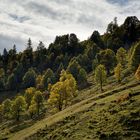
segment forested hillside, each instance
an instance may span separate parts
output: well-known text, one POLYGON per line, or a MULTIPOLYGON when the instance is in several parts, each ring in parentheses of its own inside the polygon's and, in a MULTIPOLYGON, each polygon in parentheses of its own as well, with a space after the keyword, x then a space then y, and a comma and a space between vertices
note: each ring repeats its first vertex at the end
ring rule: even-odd
MULTIPOLYGON (((117 18, 114 18, 114 21, 109 24, 106 32, 104 35, 100 35, 98 31, 94 31, 88 40, 80 42, 75 34, 69 34, 61 36, 57 36, 54 42, 49 45, 48 49, 44 46, 43 42, 39 42, 38 47, 37 45, 37 50, 33 51, 33 48, 31 39, 28 40, 26 50, 17 54, 16 49, 16 45, 14 45, 12 50, 7 51, 5 48, 0 56, 0 71, 1 75, 0 82, 0 90, 2 91, 7 90, 11 90, 19 92, 21 89, 25 89, 29 87, 35 87, 39 88, 46 89, 48 84, 53 84, 58 81, 60 73, 62 69, 68 70, 75 78, 79 85, 81 80, 77 77, 82 77, 78 74, 91 72, 95 69, 96 65, 101 64, 105 65, 108 74, 111 74, 112 69, 121 61, 117 61, 115 54, 116 54, 118 49, 123 48, 124 53, 129 52, 129 56, 135 50, 135 46, 139 46, 140 30, 140 21, 135 17, 128 17, 120 27, 117 23, 117 18)), ((127 59, 132 67, 133 65, 135 69, 139 66, 139 59, 137 60, 138 62, 134 62, 133 57, 130 61, 127 59)), ((121 56, 125 59, 125 56, 121 56)), ((121 50, 117 53, 122 52, 121 50)))
MULTIPOLYGON (((31 133, 32 137, 28 139, 35 139, 35 137, 39 139, 47 139, 52 140, 66 138, 65 133, 72 133, 69 126, 67 130, 67 125, 74 126, 75 129, 79 129, 78 123, 80 123, 76 117, 80 117, 80 121, 89 126, 84 132, 84 126, 78 133, 82 132, 83 135, 78 137, 75 133, 71 138, 77 140, 86 135, 83 133, 89 132, 89 139, 96 139, 98 138, 108 140, 110 137, 105 132, 102 125, 98 125, 98 130, 94 128, 93 123, 97 124, 98 120, 97 116, 95 116, 95 123, 91 120, 88 122, 82 119, 80 115, 84 117, 87 113, 92 116, 91 112, 93 109, 103 120, 104 114, 108 110, 113 112, 117 111, 119 117, 119 113, 123 116, 120 108, 115 105, 129 100, 130 104, 126 102, 128 112, 134 107, 139 105, 139 96, 140 88, 139 90, 140 72, 140 22, 138 18, 134 16, 131 17, 127 17, 123 24, 119 26, 116 18, 108 24, 107 29, 104 34, 100 35, 99 31, 94 31, 92 35, 85 41, 79 41, 78 37, 73 33, 60 36, 56 36, 55 41, 46 48, 43 42, 40 41, 36 50, 33 50, 32 40, 29 37, 26 48, 23 52, 17 52, 15 44, 12 49, 8 50, 5 48, 0 56, 0 99, 1 103, 0 108, 0 140, 14 135, 15 137, 17 132, 24 129, 33 126, 39 120, 50 117, 52 115, 59 112, 64 118, 68 117, 66 121, 55 124, 55 119, 50 128, 44 128, 44 134, 41 129, 37 134, 31 133), (66 116, 62 113, 68 108, 73 107, 69 110, 74 112, 72 118, 68 116, 71 115, 69 111, 67 116, 66 116), (55 132, 59 133, 63 128, 69 132, 65 132, 60 136, 54 136, 55 132), (79 110, 74 109, 74 105, 79 103, 79 110), (103 102, 107 102, 107 106, 99 105, 103 102), (88 129, 89 129, 94 129, 94 136, 88 129), (99 103, 92 103, 100 98, 99 103), (116 109, 112 110, 108 105, 112 106, 116 109), (94 110, 94 104, 97 109, 94 110), (86 101, 82 105, 82 101, 86 101), (136 101, 136 105, 132 103, 136 101), (78 112, 80 112, 80 114, 74 114, 78 112), (57 127, 56 131, 53 127, 57 127), (138 96, 138 99, 134 97, 138 96), (76 121, 72 124, 74 120, 76 121)), ((127 121, 123 118, 110 118, 110 120, 104 120, 103 125, 109 124, 107 131, 111 133, 114 120, 117 122, 120 121, 127 121)), ((116 132, 110 136, 119 139, 123 139, 123 129, 120 125, 117 125, 116 132), (119 130, 122 133, 118 133, 119 130)), ((137 120, 139 120, 140 109, 136 108, 134 113, 137 113, 137 120)), ((134 134, 134 138, 139 139, 140 134, 134 134)), ((138 126, 134 128, 139 133, 140 127, 138 126)), ((131 113, 129 118, 125 119, 130 119, 134 117, 131 113)), ((32 130, 37 130, 43 127, 36 128, 32 130)), ((127 122, 123 124, 130 126, 127 122)), ((108 113, 105 117, 110 117, 108 113)))

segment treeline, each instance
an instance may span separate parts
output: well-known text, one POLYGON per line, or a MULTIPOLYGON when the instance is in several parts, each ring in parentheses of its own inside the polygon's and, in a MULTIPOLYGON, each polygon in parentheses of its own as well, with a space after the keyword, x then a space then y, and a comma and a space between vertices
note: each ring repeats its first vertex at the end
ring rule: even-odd
MULTIPOLYGON (((43 89, 46 89, 49 83, 53 84, 58 81, 60 73, 62 69, 68 70, 74 76, 78 83, 79 88, 87 85, 85 78, 88 73, 95 69, 98 64, 104 64, 108 74, 112 74, 110 72, 117 63, 115 55, 119 48, 124 48, 127 52, 132 45, 139 41, 140 35, 140 21, 135 17, 127 17, 123 25, 118 26, 117 22, 117 18, 114 18, 114 21, 109 24, 106 32, 104 35, 100 35, 98 31, 94 31, 90 38, 82 42, 81 43, 75 34, 57 36, 54 42, 50 44, 48 50, 43 43, 44 42, 39 42, 36 51, 33 51, 33 48, 31 39, 28 40, 26 49, 21 53, 17 53, 15 44, 12 49, 8 51, 4 48, 3 54, 0 55, 0 91, 7 90, 14 90, 18 92, 22 89, 25 89, 29 87, 38 87, 43 89), (80 82, 84 80, 85 82, 80 82)), ((135 67, 139 67, 137 63, 135 67)))
POLYGON ((94 81, 100 85, 101 92, 103 90, 103 86, 108 76, 113 75, 120 84, 124 77, 130 74, 135 73, 136 78, 140 81, 140 29, 140 21, 135 17, 129 17, 125 20, 124 25, 118 26, 116 17, 108 26, 107 31, 102 37, 98 31, 94 31, 90 38, 82 42, 80 42, 75 34, 65 35, 61 36, 57 36, 54 42, 46 49, 43 43, 41 41, 39 44, 36 51, 33 51, 31 39, 28 40, 27 47, 22 53, 17 53, 15 44, 12 50, 7 51, 5 48, 3 53, 0 57, 0 90, 11 90, 19 92, 24 89, 24 95, 20 95, 16 96, 13 100, 8 99, 2 102, 0 106, 0 113, 1 119, 15 119, 19 121, 21 116, 30 116, 30 118, 34 118, 40 116, 40 114, 45 113, 47 109, 52 109, 60 111, 68 106, 73 98, 77 95, 79 89, 84 88, 88 86, 87 75, 88 73, 93 72, 94 76, 94 81))

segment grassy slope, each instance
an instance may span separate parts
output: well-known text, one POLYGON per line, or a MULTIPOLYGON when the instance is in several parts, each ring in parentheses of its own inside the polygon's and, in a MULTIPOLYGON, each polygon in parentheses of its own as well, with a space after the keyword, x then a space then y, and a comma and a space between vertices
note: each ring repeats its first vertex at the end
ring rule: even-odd
POLYGON ((113 103, 109 102, 111 101, 113 97, 109 97, 105 99, 95 102, 98 104, 89 107, 89 108, 82 111, 66 118, 62 121, 55 124, 50 127, 47 127, 39 131, 31 137, 27 139, 33 139, 56 140, 60 139, 67 140, 94 140, 92 139, 115 140, 133 140, 140 139, 140 121, 139 114, 140 116, 140 111, 138 107, 140 104, 140 95, 132 98, 131 101, 127 101, 121 104, 122 105, 117 105, 113 103))
MULTIPOLYGON (((140 138, 140 127, 139 125, 134 128, 128 128, 134 123, 140 123, 140 112, 139 108, 140 104, 140 97, 139 93, 140 91, 140 87, 138 83, 130 77, 126 82, 128 84, 120 85, 116 85, 111 78, 108 81, 109 85, 104 87, 105 91, 104 93, 100 93, 97 86, 93 85, 88 89, 81 91, 78 97, 73 100, 73 105, 62 111, 52 116, 46 118, 38 122, 31 126, 16 133, 9 135, 10 139, 22 139, 26 138, 35 140, 36 139, 40 139, 57 140, 62 139, 71 140, 76 139, 74 140, 83 139, 111 139, 109 138, 116 139, 127 139, 128 137, 132 139, 135 138, 140 138), (125 93, 130 93, 133 95, 130 100, 123 102, 120 104, 115 103, 114 100, 122 94, 127 94, 125 93)), ((89 81, 91 77, 90 76, 89 81)))
MULTIPOLYGON (((123 94, 130 92, 130 90, 128 89, 122 91, 122 89, 118 92, 113 91, 104 93, 103 95, 100 95, 87 101, 87 104, 84 104, 79 107, 79 112, 72 115, 70 115, 61 121, 54 124, 48 127, 48 126, 41 130, 37 132, 32 136, 27 139, 29 139, 35 140, 33 139, 56 140, 62 140, 60 139, 67 140, 91 140, 95 139, 112 140, 114 139, 119 140, 129 140, 140 139, 140 107, 139 109, 140 103, 140 86, 138 85, 130 88, 133 90, 132 96, 130 100, 122 102, 121 104, 114 103, 114 99, 123 94)), ((117 91, 119 90, 118 88, 117 91)))

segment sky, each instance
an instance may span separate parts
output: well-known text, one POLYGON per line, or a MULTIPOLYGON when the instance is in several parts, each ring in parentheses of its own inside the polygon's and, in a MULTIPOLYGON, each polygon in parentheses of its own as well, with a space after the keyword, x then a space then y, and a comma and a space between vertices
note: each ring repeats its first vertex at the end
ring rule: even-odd
POLYGON ((140 20, 140 0, 0 0, 0 52, 2 52, 4 48, 11 49, 15 43, 17 47, 17 51, 23 51, 26 47, 27 41, 30 37, 32 41, 34 50, 36 48, 39 41, 43 41, 46 47, 54 40, 57 35, 62 35, 70 33, 75 33, 81 41, 87 39, 91 35, 94 30, 98 30, 102 35, 106 30, 108 23, 112 21, 114 17, 118 17, 118 25, 122 24, 127 16, 137 16, 140 20))

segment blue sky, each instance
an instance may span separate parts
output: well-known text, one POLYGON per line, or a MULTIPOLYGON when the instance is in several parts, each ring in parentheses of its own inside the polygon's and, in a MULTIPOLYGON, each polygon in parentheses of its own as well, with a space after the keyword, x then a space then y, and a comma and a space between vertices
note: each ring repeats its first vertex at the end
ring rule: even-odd
POLYGON ((17 44, 17 51, 21 51, 26 48, 26 43, 29 37, 32 39, 34 49, 35 49, 39 41, 43 41, 47 47, 50 43, 54 41, 56 35, 60 35, 70 33, 76 33, 79 39, 82 40, 87 39, 91 35, 94 30, 98 30, 102 35, 106 30, 107 24, 112 21, 114 17, 118 17, 118 24, 122 24, 127 16, 137 16, 140 20, 140 0, 0 0, 0 52, 2 52, 3 48, 12 48, 13 44, 17 44))
MULTIPOLYGON (((107 0, 109 2, 113 4, 126 5, 130 2, 130 0, 107 0)), ((131 1, 132 1, 132 0, 131 1)))

